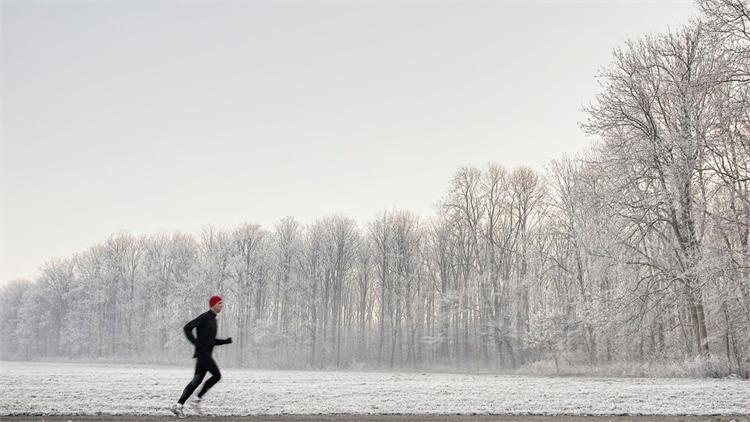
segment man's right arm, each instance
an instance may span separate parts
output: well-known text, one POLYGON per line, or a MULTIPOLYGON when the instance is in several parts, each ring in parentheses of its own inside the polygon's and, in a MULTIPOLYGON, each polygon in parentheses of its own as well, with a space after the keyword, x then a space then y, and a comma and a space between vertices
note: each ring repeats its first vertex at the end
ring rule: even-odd
POLYGON ((197 345, 197 341, 195 337, 192 332, 194 328, 200 326, 203 321, 203 315, 201 315, 196 318, 185 325, 183 329, 185 334, 188 339, 193 345, 197 345))

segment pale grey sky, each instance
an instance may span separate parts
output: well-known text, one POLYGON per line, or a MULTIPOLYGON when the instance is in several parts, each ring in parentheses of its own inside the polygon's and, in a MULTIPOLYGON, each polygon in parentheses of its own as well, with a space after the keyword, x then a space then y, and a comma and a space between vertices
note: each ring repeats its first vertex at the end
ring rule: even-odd
POLYGON ((138 235, 177 230, 195 233, 207 224, 226 229, 245 221, 269 227, 288 214, 305 223, 332 213, 346 214, 365 224, 383 209, 404 208, 429 216, 457 167, 497 161, 509 167, 525 164, 538 168, 563 153, 581 151, 588 143, 576 124, 584 118, 580 110, 597 93, 596 70, 609 62, 612 49, 628 38, 679 26, 698 11, 692 1, 652 2, 439 3, 415 2, 366 3, 134 2, 2 2, 2 283, 18 277, 35 278, 43 261, 79 252, 121 230, 138 235))

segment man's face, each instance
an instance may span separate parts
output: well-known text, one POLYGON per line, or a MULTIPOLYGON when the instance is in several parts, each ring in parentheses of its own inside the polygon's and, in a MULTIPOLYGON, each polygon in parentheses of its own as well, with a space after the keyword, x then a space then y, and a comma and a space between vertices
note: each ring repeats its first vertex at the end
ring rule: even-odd
POLYGON ((220 301, 214 305, 214 306, 210 308, 217 314, 220 312, 223 306, 223 301, 220 301))

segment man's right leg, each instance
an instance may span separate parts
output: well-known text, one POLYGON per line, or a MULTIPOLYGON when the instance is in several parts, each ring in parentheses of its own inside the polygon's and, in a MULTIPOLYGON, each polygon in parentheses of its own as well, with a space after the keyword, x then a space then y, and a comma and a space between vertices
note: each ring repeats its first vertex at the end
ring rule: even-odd
POLYGON ((184 404, 190 396, 201 383, 206 374, 208 370, 205 360, 206 359, 202 359, 200 353, 197 358, 196 363, 195 373, 193 378, 190 382, 185 388, 182 395, 178 401, 179 404, 184 404))

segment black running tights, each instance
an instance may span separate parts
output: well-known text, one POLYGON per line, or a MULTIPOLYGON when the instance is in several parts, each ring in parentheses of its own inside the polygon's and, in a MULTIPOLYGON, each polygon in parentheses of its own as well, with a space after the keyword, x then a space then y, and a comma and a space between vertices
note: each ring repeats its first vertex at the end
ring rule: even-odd
POLYGON ((221 379, 221 374, 217 365, 213 358, 209 354, 199 353, 197 358, 194 377, 191 381, 185 388, 182 395, 177 403, 184 404, 190 396, 200 384, 204 378, 207 372, 209 372, 213 375, 206 381, 198 395, 199 398, 203 396, 209 389, 221 379))

